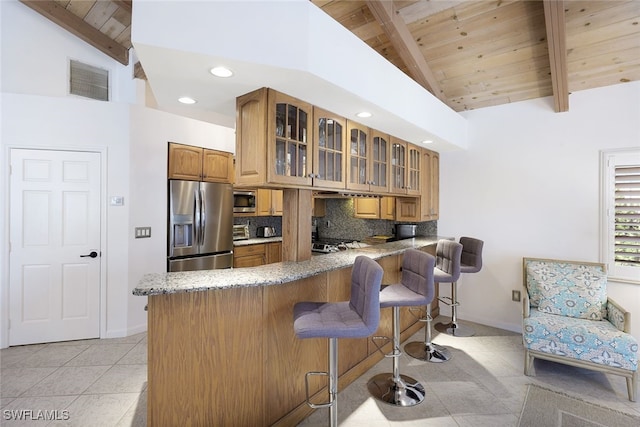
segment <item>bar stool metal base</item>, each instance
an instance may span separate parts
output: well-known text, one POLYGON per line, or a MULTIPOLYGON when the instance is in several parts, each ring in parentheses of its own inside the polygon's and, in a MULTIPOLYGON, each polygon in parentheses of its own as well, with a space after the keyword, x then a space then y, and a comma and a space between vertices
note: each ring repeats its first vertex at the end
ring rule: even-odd
POLYGON ((425 397, 425 389, 417 380, 405 375, 400 374, 400 381, 394 381, 392 373, 384 373, 377 375, 370 379, 367 386, 369 391, 372 396, 388 404, 396 406, 407 407, 413 406, 422 402, 425 397))
POLYGON ((420 360, 435 363, 445 362, 451 359, 451 352, 445 347, 434 344, 427 345, 423 342, 416 341, 406 344, 404 348, 405 353, 414 358, 420 360))
POLYGON ((475 335, 475 331, 470 327, 456 323, 449 323, 447 324, 439 323, 435 325, 435 329, 440 332, 445 333, 452 336, 461 337, 470 337, 475 335))

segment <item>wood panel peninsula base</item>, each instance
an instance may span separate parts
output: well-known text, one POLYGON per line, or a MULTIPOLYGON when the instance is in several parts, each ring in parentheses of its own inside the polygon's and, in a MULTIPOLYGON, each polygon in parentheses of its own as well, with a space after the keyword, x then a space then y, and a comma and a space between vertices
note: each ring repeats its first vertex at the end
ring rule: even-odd
MULTIPOLYGON (((327 339, 299 339, 294 335, 292 313, 294 304, 299 301, 340 301, 349 299, 351 268, 356 256, 365 255, 377 260, 384 269, 383 284, 399 281, 402 253, 407 249, 416 247, 434 254, 437 235, 400 241, 332 254, 315 256, 309 261, 275 263, 259 267, 145 275, 133 293, 148 296, 148 426, 295 426, 313 411, 305 402, 305 372, 326 370, 327 339)), ((383 358, 368 338, 358 339, 341 339, 339 347, 339 390, 343 389, 383 358)), ((403 307, 401 340, 404 341, 424 326, 403 307)), ((391 309, 382 309, 378 335, 391 336, 391 309)), ((326 400, 326 384, 322 378, 310 384, 318 402, 326 400)), ((391 351, 390 343, 383 350, 391 351)))

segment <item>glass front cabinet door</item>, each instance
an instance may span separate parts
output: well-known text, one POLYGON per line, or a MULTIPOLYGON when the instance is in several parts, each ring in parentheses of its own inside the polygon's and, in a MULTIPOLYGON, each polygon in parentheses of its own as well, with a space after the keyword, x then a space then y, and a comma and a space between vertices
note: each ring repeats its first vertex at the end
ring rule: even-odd
POLYGON ((389 166, 390 148, 389 137, 385 134, 371 129, 371 144, 370 167, 370 177, 369 182, 371 192, 385 193, 389 191, 389 166))
POLYGON ((313 156, 314 162, 312 174, 313 182, 313 186, 322 188, 333 189, 345 189, 345 157, 346 127, 345 119, 319 108, 314 107, 313 113, 314 121, 314 149, 313 156))
POLYGON ((421 148, 402 140, 392 137, 391 148, 391 161, 392 165, 391 180, 391 192, 395 194, 421 195, 421 162, 422 152, 421 148))
POLYGON ((370 184, 369 173, 369 128, 354 122, 348 121, 347 126, 347 135, 349 139, 348 144, 348 165, 347 188, 350 190, 368 192, 370 184))
POLYGON ((268 181, 274 183, 304 185, 311 185, 312 158, 311 139, 312 110, 311 105, 277 92, 270 90, 270 105, 272 109, 268 124, 272 126, 268 130, 269 136, 273 142, 270 146, 269 158, 271 162, 268 169, 268 181))

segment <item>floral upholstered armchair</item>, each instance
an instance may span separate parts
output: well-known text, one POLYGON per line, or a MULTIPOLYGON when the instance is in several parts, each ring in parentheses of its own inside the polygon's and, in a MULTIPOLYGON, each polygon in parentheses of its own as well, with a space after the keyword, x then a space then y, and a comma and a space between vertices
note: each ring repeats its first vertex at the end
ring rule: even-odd
POLYGON ((626 377, 629 400, 636 401, 638 358, 638 343, 630 333, 630 314, 609 298, 606 293, 607 283, 606 265, 602 264, 529 258, 523 258, 523 283, 525 289, 523 303, 523 341, 525 349, 525 374, 530 376, 534 358, 538 358, 626 377))

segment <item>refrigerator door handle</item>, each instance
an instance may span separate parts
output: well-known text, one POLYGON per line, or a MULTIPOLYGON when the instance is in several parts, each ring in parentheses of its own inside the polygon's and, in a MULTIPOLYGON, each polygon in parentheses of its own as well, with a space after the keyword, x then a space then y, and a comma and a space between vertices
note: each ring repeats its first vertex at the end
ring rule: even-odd
POLYGON ((194 201, 195 205, 194 214, 194 246, 200 246, 201 242, 201 200, 199 188, 194 191, 194 201))
POLYGON ((200 224, 201 234, 199 243, 204 245, 205 236, 206 220, 207 214, 206 199, 204 196, 204 192, 201 188, 200 192, 201 206, 201 220, 200 224))

